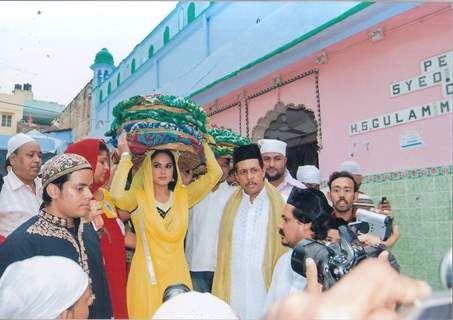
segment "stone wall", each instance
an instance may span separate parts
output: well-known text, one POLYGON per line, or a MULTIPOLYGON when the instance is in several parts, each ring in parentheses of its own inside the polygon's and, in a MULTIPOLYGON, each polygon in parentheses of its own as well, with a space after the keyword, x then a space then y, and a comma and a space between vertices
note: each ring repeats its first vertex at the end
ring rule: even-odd
POLYGON ((92 81, 90 81, 77 95, 67 106, 61 114, 59 120, 60 124, 59 129, 72 128, 73 132, 74 141, 77 141, 87 136, 90 130, 90 117, 91 103, 92 81))

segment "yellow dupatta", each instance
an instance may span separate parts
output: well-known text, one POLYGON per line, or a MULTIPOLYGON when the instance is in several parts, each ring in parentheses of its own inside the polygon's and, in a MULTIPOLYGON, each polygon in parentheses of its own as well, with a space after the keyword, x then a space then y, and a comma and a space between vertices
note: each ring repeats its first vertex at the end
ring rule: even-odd
MULTIPOLYGON (((213 294, 230 304, 231 282, 232 241, 234 221, 243 195, 242 188, 237 188, 228 202, 224 210, 221 223, 218 247, 217 265, 213 282, 213 294)), ((270 201, 269 210, 269 216, 267 228, 267 237, 262 269, 266 287, 269 288, 272 278, 272 273, 275 265, 278 259, 287 249, 283 247, 278 230, 283 210, 285 203, 280 193, 269 183, 265 180, 265 188, 270 201)))
MULTIPOLYGON (((162 303, 162 295, 167 286, 177 283, 183 283, 191 287, 191 281, 188 266, 185 259, 183 243, 188 224, 188 208, 204 197, 218 181, 222 174, 221 170, 209 146, 204 145, 207 162, 207 173, 188 186, 183 185, 178 169, 178 179, 174 190, 172 206, 164 219, 158 214, 155 201, 152 175, 151 156, 155 151, 150 151, 134 177, 129 191, 125 191, 127 176, 132 164, 130 156, 122 157, 112 182, 111 195, 118 207, 124 210, 131 211, 138 207, 132 216, 133 223, 137 231, 137 247, 133 258, 127 286, 128 313, 131 318, 150 318, 155 311, 162 303)), ((177 164, 179 152, 173 152, 177 164)))

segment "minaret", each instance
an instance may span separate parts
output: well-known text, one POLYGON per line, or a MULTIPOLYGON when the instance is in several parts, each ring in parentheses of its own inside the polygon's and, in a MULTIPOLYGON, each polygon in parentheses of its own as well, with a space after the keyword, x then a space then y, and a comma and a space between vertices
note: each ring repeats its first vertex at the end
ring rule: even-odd
POLYGON ((90 67, 93 71, 92 96, 91 102, 90 119, 90 135, 95 136, 103 136, 104 126, 103 124, 106 120, 107 115, 102 115, 97 113, 97 109, 98 105, 102 103, 106 96, 106 92, 103 92, 100 86, 101 86, 113 71, 115 69, 113 57, 110 53, 106 48, 103 48, 96 54, 94 62, 90 67))
POLYGON ((96 54, 94 63, 89 67, 94 71, 93 78, 93 87, 96 87, 105 81, 108 77, 115 67, 113 57, 110 53, 106 48, 103 48, 96 54))

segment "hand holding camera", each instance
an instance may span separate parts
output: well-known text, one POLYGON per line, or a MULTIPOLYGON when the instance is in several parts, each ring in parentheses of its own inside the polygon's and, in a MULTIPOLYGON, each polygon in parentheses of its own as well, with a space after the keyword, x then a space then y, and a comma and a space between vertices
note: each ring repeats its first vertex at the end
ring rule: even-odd
MULTIPOLYGON (((325 244, 319 241, 303 242, 299 243, 293 250, 291 261, 291 267, 297 273, 305 277, 307 277, 306 258, 312 258, 316 264, 319 283, 323 285, 323 289, 326 290, 330 288, 354 267, 367 258, 372 257, 377 257, 385 250, 385 246, 380 244, 372 246, 365 245, 360 242, 350 227, 344 225, 339 227, 340 239, 339 243, 335 243, 325 244)), ((395 270, 399 271, 399 266, 393 255, 389 255, 389 261, 391 265, 395 270)))
MULTIPOLYGON (((338 318, 351 319, 378 319, 399 318, 394 306, 398 303, 412 303, 429 295, 431 289, 425 282, 412 279, 399 274, 385 261, 386 250, 376 259, 368 259, 339 281, 337 285, 330 290, 320 293, 315 290, 307 290, 303 293, 292 295, 274 305, 267 315, 266 319, 334 319, 338 318), (351 300, 351 294, 355 295, 356 299, 351 300)), ((317 280, 316 269, 307 261, 307 287, 313 287, 313 282, 317 280)))
POLYGON ((370 234, 375 236, 384 241, 388 239, 392 233, 393 225, 393 217, 370 211, 363 209, 357 209, 356 214, 356 221, 349 224, 354 233, 359 234, 370 234))

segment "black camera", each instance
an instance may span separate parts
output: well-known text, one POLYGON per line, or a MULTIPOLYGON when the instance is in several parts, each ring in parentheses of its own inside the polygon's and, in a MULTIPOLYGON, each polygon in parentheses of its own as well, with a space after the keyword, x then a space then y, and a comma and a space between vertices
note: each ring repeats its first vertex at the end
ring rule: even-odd
MULTIPOLYGON (((310 257, 315 261, 318 272, 318 282, 323 285, 323 290, 329 289, 355 266, 368 257, 376 257, 387 248, 383 245, 367 246, 360 242, 355 234, 348 226, 343 225, 339 227, 340 239, 338 243, 325 244, 318 241, 312 241, 308 243, 304 241, 301 242, 294 248, 291 259, 291 267, 297 273, 306 277, 305 258, 310 257)), ((393 255, 389 254, 389 261, 393 268, 399 272, 399 266, 393 255)))

